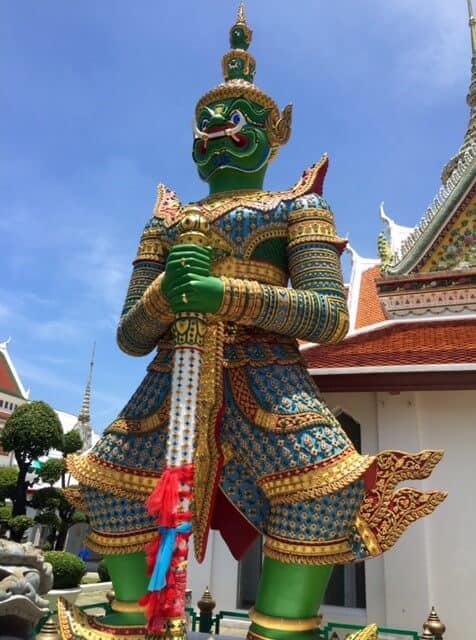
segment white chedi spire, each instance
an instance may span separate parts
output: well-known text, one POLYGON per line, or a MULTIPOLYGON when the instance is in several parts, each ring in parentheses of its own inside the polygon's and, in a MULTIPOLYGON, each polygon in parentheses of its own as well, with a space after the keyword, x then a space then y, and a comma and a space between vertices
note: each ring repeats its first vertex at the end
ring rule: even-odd
POLYGON ((92 447, 92 431, 90 411, 92 380, 92 375, 94 363, 95 351, 95 341, 93 347, 89 371, 87 382, 80 411, 77 422, 74 429, 79 431, 83 442, 83 446, 82 450, 84 451, 92 447))

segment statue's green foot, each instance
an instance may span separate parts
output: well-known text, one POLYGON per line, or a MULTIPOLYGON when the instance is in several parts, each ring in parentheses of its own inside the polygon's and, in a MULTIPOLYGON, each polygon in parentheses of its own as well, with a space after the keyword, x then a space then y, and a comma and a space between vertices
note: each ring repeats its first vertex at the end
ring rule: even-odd
MULTIPOLYGON (((78 607, 69 604, 61 597, 58 601, 58 619, 59 635, 61 640, 166 640, 186 640, 186 630, 185 621, 177 619, 169 620, 162 630, 156 634, 149 634, 146 628, 144 614, 139 611, 115 611, 105 616, 94 616, 85 614, 78 607)), ((125 608, 125 603, 116 603, 112 606, 125 608)), ((134 609, 132 603, 129 608, 134 609)))

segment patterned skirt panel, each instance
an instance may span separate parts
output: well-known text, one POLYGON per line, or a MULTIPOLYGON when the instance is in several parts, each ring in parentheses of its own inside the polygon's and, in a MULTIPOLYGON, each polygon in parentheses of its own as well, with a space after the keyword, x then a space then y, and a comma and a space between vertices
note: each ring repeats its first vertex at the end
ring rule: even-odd
MULTIPOLYGON (((300 360, 294 345, 279 344, 269 345, 256 343, 229 347, 226 352, 226 367, 224 371, 224 411, 219 440, 227 454, 220 485, 228 498, 249 522, 262 533, 283 540, 300 542, 329 541, 351 535, 352 524, 362 500, 364 489, 360 474, 348 481, 344 478, 334 491, 323 496, 323 490, 313 493, 312 487, 275 499, 271 491, 276 478, 315 470, 331 461, 357 454, 335 417, 319 399, 316 387, 300 360)), ((167 434, 167 414, 164 410, 170 392, 171 372, 171 354, 161 353, 159 367, 155 359, 142 383, 90 454, 92 460, 128 474, 140 473, 158 479, 164 464, 167 434), (160 422, 154 426, 153 418, 161 414, 160 422)), ((81 487, 93 530, 106 534, 133 535, 154 529, 154 522, 147 514, 144 497, 128 497, 126 492, 121 495, 91 485, 81 487)))

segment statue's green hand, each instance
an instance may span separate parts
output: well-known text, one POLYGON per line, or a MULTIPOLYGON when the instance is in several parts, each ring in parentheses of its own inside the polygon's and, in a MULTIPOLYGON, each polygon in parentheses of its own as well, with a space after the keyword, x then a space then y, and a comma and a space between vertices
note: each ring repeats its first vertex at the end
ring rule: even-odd
POLYGON ((195 275, 191 274, 184 277, 181 284, 173 288, 168 299, 171 307, 174 313, 186 312, 213 313, 217 312, 222 303, 224 294, 224 285, 221 279, 216 277, 195 275))
POLYGON ((169 302, 174 313, 185 312, 215 313, 221 305, 224 293, 224 286, 221 280, 210 275, 211 265, 212 249, 193 245, 177 245, 170 251, 166 265, 165 273, 162 283, 162 290, 169 302))
POLYGON ((211 249, 194 245, 186 244, 173 247, 170 252, 167 259, 164 277, 161 284, 162 291, 168 299, 171 291, 183 277, 188 273, 193 273, 197 275, 210 276, 211 260, 212 253, 211 249))

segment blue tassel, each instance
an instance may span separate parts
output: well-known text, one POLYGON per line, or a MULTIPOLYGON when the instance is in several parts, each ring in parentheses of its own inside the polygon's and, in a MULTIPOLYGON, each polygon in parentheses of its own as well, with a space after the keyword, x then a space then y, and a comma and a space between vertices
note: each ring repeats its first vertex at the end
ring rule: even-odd
POLYGON ((166 585, 166 575, 169 570, 175 545, 176 537, 177 533, 187 533, 191 532, 192 526, 190 522, 180 524, 177 528, 168 528, 162 527, 158 529, 161 536, 161 540, 153 572, 150 579, 148 587, 148 591, 161 591, 166 585))

